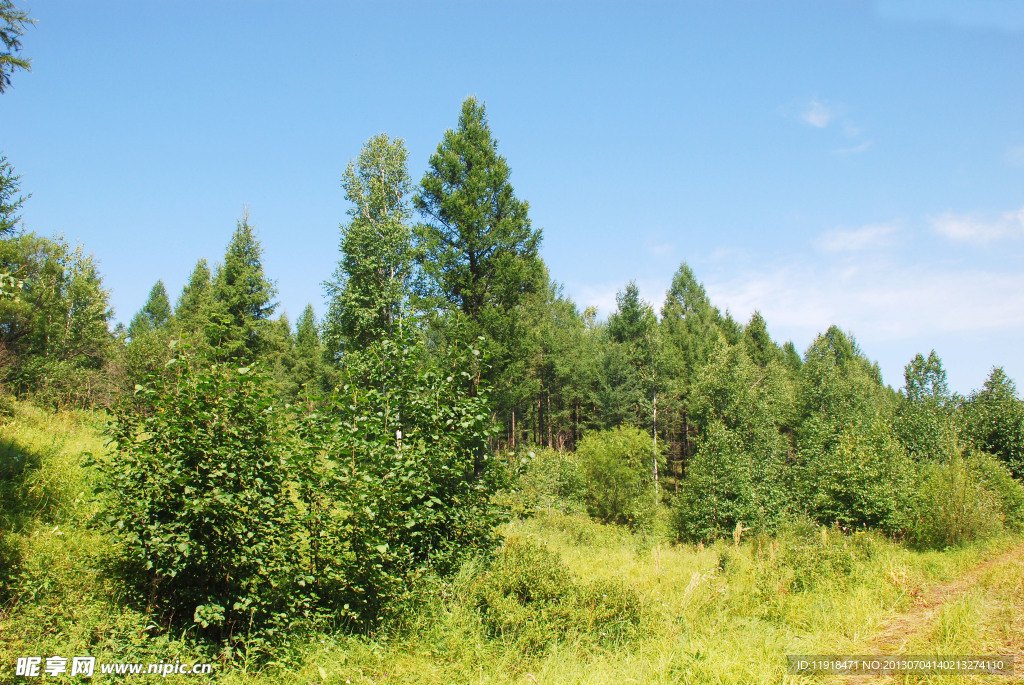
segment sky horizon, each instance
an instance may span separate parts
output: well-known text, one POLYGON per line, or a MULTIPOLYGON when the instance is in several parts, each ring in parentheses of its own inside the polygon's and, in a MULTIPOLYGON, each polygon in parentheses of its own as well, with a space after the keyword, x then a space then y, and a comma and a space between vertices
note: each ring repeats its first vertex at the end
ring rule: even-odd
POLYGON ((899 389, 907 361, 934 348, 944 362, 952 391, 979 389, 994 365, 1024 384, 1024 33, 1024 4, 987 0, 973 2, 699 3, 522 3, 512 6, 465 2, 299 3, 285 9, 265 2, 18 2, 37 22, 22 39, 32 72, 18 72, 0 100, 0 148, 22 178, 24 228, 45 235, 62 234, 95 254, 119 322, 128 322, 159 278, 174 301, 199 257, 218 262, 245 206, 263 244, 265 273, 278 283, 280 307, 293 322, 308 301, 321 316, 325 309, 322 285, 337 264, 338 227, 347 217, 340 175, 368 138, 382 131, 407 142, 411 178, 418 183, 446 129, 455 127, 462 99, 472 94, 482 100, 518 197, 529 202, 531 222, 545 233, 540 255, 578 307, 597 306, 603 318, 615 309, 615 294, 631 279, 657 310, 680 262, 688 262, 716 305, 743 323, 758 309, 779 344, 791 339, 801 352, 832 323, 853 333, 866 356, 879 362, 885 382, 899 389))

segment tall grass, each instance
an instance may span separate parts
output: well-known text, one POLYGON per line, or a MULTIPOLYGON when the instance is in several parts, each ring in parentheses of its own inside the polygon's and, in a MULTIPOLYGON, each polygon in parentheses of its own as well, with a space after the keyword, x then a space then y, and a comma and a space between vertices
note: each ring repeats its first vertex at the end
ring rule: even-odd
MULTIPOLYGON (((476 559, 448 582, 425 577, 390 625, 367 635, 322 635, 261 666, 216 664, 217 682, 242 684, 297 683, 780 683, 785 679, 786 654, 853 653, 869 641, 887 617, 912 607, 936 584, 958 577, 987 555, 1018 541, 1005 537, 938 551, 912 551, 872 532, 851 532, 798 522, 774 536, 745 536, 707 546, 669 544, 657 521, 645 532, 596 523, 584 515, 543 508, 532 517, 511 522, 502 528, 505 544, 492 559, 476 559)), ((18 402, 0 427, 0 517, 3 553, 10 562, 0 570, 5 596, 0 602, 0 681, 9 679, 17 656, 94 655, 100 661, 203 661, 216 659, 216 649, 195 643, 189 634, 169 634, 151 623, 143 606, 129 606, 106 570, 119 551, 89 524, 103 513, 88 455, 103 455, 102 413, 49 413, 18 402)), ((1008 643, 1024 644, 1024 566, 992 568, 973 592, 948 604, 906 647, 920 654, 945 651, 996 653, 1008 643)), ((170 676, 160 682, 190 682, 190 678, 170 676)))

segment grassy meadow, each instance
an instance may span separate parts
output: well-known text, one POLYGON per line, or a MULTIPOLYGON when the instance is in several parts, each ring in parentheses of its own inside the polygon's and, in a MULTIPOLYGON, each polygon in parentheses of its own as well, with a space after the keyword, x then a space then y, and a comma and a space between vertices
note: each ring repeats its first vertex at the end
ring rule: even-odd
MULTIPOLYGON (((52 413, 21 402, 7 402, 0 443, 0 559, 0 664, 7 682, 18 656, 93 655, 100 662, 212 662, 217 683, 774 683, 799 681, 785 675, 787 654, 895 653, 932 654, 993 654, 1017 651, 1024 642, 1024 564, 1006 553, 1021 542, 1006 536, 942 551, 914 552, 877 534, 794 524, 774 537, 741 535, 709 546, 672 544, 657 522, 642 534, 546 506, 502 526, 503 544, 491 560, 475 559, 446 581, 424 577, 377 633, 298 636, 270 663, 240 658, 224 664, 214 649, 197 642, 187 633, 169 635, 123 595, 112 569, 119 554, 94 524, 103 514, 103 496, 90 463, 105 456, 103 413, 78 412, 52 413), (891 617, 912 615, 931 591, 963 580, 938 606, 899 629, 899 640, 876 641, 891 617), (1002 554, 1002 561, 985 566, 984 561, 1002 554)), ((92 682, 139 681, 187 682, 195 676, 97 676, 92 682)))

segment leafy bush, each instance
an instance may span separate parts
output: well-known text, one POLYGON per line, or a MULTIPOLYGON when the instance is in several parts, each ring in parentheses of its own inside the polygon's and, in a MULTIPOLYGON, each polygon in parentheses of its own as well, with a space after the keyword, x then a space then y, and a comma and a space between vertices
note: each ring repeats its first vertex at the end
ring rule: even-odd
POLYGON ((287 594, 296 566, 291 543, 293 532, 280 420, 266 389, 266 381, 255 368, 211 364, 181 354, 171 361, 167 374, 153 375, 146 386, 138 386, 136 401, 122 404, 108 430, 117 451, 102 466, 107 479, 110 513, 106 520, 124 548, 136 594, 169 623, 193 623, 197 633, 257 650, 290 620, 287 594))
POLYGON ((982 454, 968 459, 954 455, 945 462, 931 462, 923 466, 920 486, 914 497, 914 517, 908 536, 910 542, 920 547, 939 548, 961 544, 993 535, 1001 530, 1004 519, 1003 502, 994 490, 999 490, 1009 506, 1020 506, 1020 486, 1016 492, 1001 481, 998 466, 982 454))
POLYGON ((812 426, 804 426, 807 436, 801 456, 805 466, 798 472, 799 489, 810 514, 816 521, 826 525, 836 524, 847 527, 872 527, 894 534, 904 533, 909 521, 909 503, 916 489, 917 468, 896 440, 889 425, 880 417, 873 417, 858 425, 852 425, 836 433, 824 426, 822 435, 816 435, 812 426))
POLYGON ((655 453, 652 437, 631 426, 620 426, 616 428, 586 435, 577 445, 577 457, 586 477, 586 501, 590 515, 602 521, 641 527, 652 518, 655 508, 655 493, 653 487, 653 461, 655 453))
POLYGON ((512 538, 507 541, 487 567, 468 583, 467 599, 477 610, 489 637, 506 640, 515 644, 525 653, 538 653, 554 643, 580 641, 591 644, 610 646, 641 638, 645 614, 642 598, 633 588, 611 581, 580 582, 573 578, 557 554, 522 539, 512 538))
POLYGON ((741 346, 730 346, 721 339, 694 387, 688 402, 691 420, 700 427, 696 452, 687 467, 687 476, 674 506, 673 517, 675 531, 680 540, 707 541, 732 534, 739 525, 756 533, 772 529, 789 508, 790 491, 783 471, 789 443, 782 431, 792 415, 792 390, 780 361, 769 361, 765 368, 754 366, 741 346))
POLYGON ((586 481, 576 453, 537 447, 537 450, 513 456, 511 490, 503 493, 503 501, 507 503, 513 515, 521 517, 529 516, 538 511, 554 509, 564 513, 573 513, 585 510, 586 481))
POLYGON ((455 570, 466 556, 491 547, 496 541, 497 510, 489 501, 497 486, 497 463, 488 453, 490 410, 474 369, 479 367, 476 354, 469 350, 449 360, 450 373, 441 373, 435 365, 419 365, 419 348, 410 340, 399 342, 385 340, 357 359, 349 358, 347 371, 360 385, 345 385, 327 401, 327 409, 301 418, 301 446, 295 456, 304 544, 308 549, 312 591, 320 608, 355 626, 368 627, 411 587, 412 580, 430 570, 443 576, 455 570))
POLYGON ((1014 478, 1009 469, 1004 463, 986 453, 974 451, 967 456, 966 465, 980 483, 996 500, 1003 517, 1004 526, 1016 532, 1024 532, 1024 485, 1014 478))

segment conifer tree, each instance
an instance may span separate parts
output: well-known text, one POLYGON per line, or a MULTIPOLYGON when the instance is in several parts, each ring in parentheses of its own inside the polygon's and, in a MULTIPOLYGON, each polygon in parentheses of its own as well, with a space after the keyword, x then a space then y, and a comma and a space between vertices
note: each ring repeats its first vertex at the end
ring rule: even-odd
POLYGON ((4 92, 11 84, 11 77, 16 69, 30 70, 32 61, 18 56, 21 49, 21 38, 24 34, 24 27, 33 24, 36 20, 29 18, 28 11, 16 9, 12 0, 0 0, 0 40, 3 44, 3 48, 0 52, 0 93, 4 92))
POLYGON ((162 280, 158 280, 151 290, 145 304, 133 318, 128 329, 129 338, 135 338, 148 331, 163 328, 171 318, 171 310, 165 287, 162 280))
MULTIPOLYGON (((418 282, 419 307, 431 316, 431 330, 449 345, 480 346, 491 362, 483 378, 492 388, 498 423, 510 427, 515 406, 526 393, 523 384, 533 382, 519 373, 533 347, 525 343, 530 336, 523 323, 529 298, 546 288, 546 271, 538 253, 542 233, 532 227, 528 215, 528 203, 517 198, 509 181, 510 169, 498 150, 487 121, 484 105, 471 96, 463 102, 457 128, 446 132, 430 162, 413 202, 426 221, 416 227, 419 267, 423 276, 418 282)), ((546 410, 546 395, 535 400, 544 405, 539 411, 546 410)))
POLYGON ((27 197, 19 194, 21 176, 15 174, 13 168, 4 156, 0 156, 0 237, 6 236, 14 232, 15 227, 21 218, 18 212, 23 204, 27 197))
POLYGON ((295 364, 293 370, 293 379, 298 389, 298 396, 312 397, 320 395, 328 390, 326 372, 324 365, 324 348, 318 332, 318 326, 312 304, 307 304, 296 323, 294 338, 295 344, 295 364))
POLYGON ((510 171, 506 161, 497 151, 497 144, 488 126, 484 105, 472 97, 464 100, 457 130, 448 130, 429 162, 430 168, 423 178, 413 203, 427 221, 416 228, 423 247, 420 263, 432 286, 428 291, 476 323, 485 320, 489 309, 511 309, 518 305, 526 293, 538 290, 542 267, 537 257, 542 233, 532 228, 528 215, 528 203, 517 198, 509 181, 510 171))
POLYGON ((766 323, 759 311, 755 311, 743 332, 743 339, 748 357, 758 366, 763 368, 768 366, 769 362, 780 359, 781 355, 779 348, 772 340, 767 331, 766 323))
POLYGON ((218 266, 212 282, 211 293, 213 302, 210 332, 211 344, 218 349, 218 358, 254 361, 265 348, 264 329, 277 304, 271 300, 276 294, 276 287, 264 274, 262 263, 262 248, 246 215, 238 223, 225 254, 224 262, 218 266))
POLYGON ((208 311, 212 298, 211 287, 211 273, 206 259, 200 259, 196 265, 181 293, 175 305, 174 316, 183 326, 187 330, 193 330, 204 317, 208 311))

